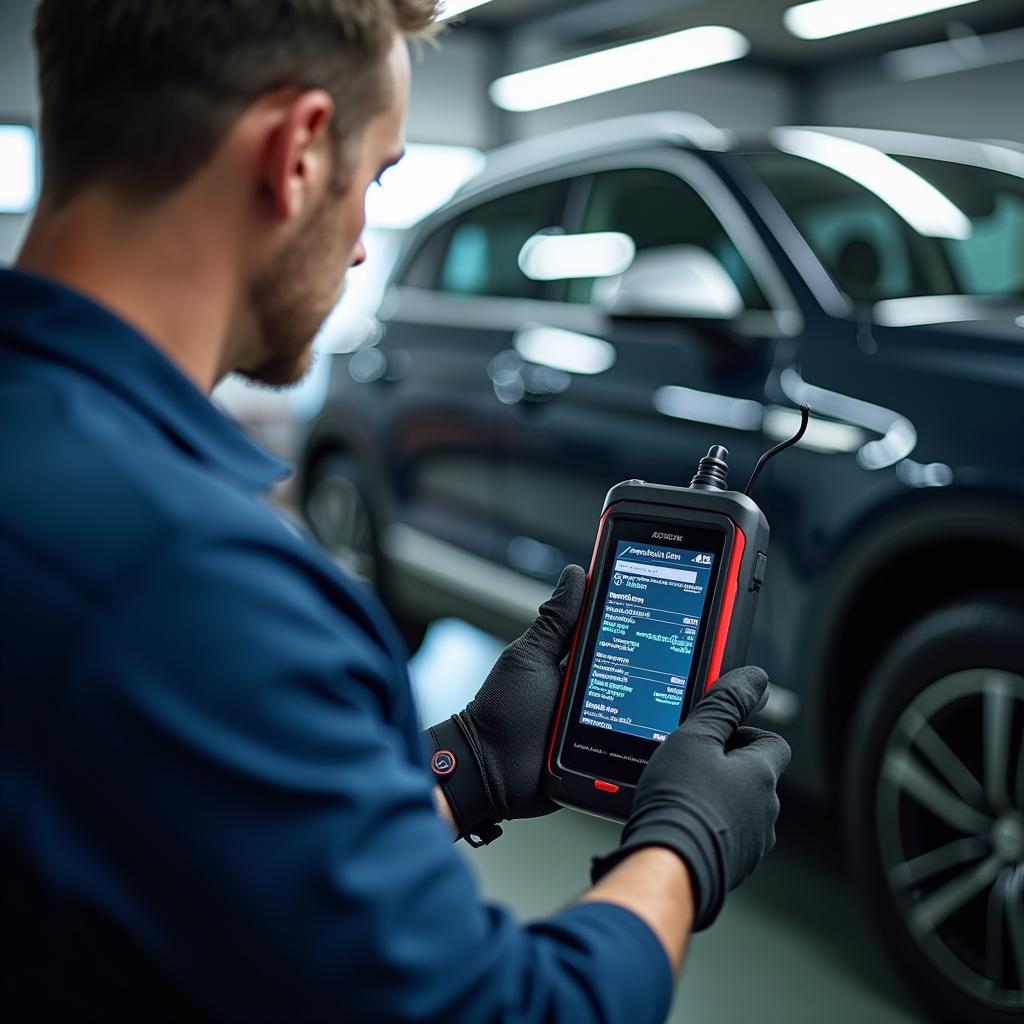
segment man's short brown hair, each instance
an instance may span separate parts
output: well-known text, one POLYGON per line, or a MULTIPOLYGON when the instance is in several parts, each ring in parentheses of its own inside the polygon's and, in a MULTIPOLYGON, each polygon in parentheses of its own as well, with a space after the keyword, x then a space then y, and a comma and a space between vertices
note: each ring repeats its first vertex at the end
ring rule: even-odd
POLYGON ((414 36, 426 32, 437 17, 438 0, 42 0, 37 11, 34 36, 39 62, 44 195, 47 202, 57 207, 87 186, 102 182, 137 200, 157 198, 187 181, 211 156, 237 117, 260 96, 281 87, 322 88, 331 94, 336 106, 331 128, 344 161, 345 143, 358 136, 369 120, 391 103, 384 66, 396 33, 414 36))

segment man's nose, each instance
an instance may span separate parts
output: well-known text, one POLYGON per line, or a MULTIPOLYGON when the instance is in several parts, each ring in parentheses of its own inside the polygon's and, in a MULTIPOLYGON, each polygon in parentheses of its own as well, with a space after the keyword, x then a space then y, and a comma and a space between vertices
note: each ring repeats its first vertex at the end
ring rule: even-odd
POLYGON ((367 257, 366 247, 361 239, 357 244, 353 252, 351 266, 355 267, 359 266, 365 262, 367 257))

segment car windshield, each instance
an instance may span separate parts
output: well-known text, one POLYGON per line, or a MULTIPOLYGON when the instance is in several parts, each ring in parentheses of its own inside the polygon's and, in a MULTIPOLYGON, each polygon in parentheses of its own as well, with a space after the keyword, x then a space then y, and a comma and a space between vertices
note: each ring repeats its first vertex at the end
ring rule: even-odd
POLYGON ((743 156, 772 191, 835 281, 855 301, 869 303, 908 296, 967 295, 1014 299, 1024 296, 1024 177, 974 165, 929 158, 897 156, 815 132, 794 129, 790 151, 749 153, 743 156))

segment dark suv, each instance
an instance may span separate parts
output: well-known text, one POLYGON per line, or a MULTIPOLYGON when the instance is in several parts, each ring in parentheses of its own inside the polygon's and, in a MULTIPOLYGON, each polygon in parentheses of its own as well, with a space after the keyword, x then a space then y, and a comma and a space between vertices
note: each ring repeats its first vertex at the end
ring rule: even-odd
POLYGON ((684 484, 711 444, 724 443, 739 487, 762 450, 795 432, 800 402, 813 410, 802 444, 771 463, 754 492, 772 527, 770 563, 749 659, 768 668, 775 687, 765 715, 794 745, 789 783, 843 806, 852 858, 885 937, 938 1017, 1002 1022, 1024 1014, 1024 301, 1024 154, 1011 146, 853 129, 783 128, 756 139, 737 139, 687 114, 663 114, 609 122, 497 151, 481 176, 410 233, 380 312, 333 362, 329 397, 307 440, 299 491, 311 528, 341 559, 374 581, 413 646, 430 619, 453 613, 506 637, 521 629, 568 560, 587 564, 604 492, 625 477, 684 484))

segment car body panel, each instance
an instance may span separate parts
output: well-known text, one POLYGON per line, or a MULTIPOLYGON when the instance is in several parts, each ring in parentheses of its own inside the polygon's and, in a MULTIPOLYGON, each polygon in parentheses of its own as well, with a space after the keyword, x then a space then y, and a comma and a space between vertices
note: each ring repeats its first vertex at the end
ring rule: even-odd
MULTIPOLYGON (((387 532, 396 603, 421 614, 456 613, 509 637, 528 619, 566 561, 587 562, 605 491, 622 478, 685 484, 712 443, 729 447, 733 486, 741 489, 760 451, 793 433, 802 401, 814 412, 806 439, 766 468, 754 494, 773 528, 769 567, 749 656, 769 669, 781 699, 767 710, 794 745, 793 783, 823 797, 834 790, 845 718, 857 697, 838 660, 875 643, 875 658, 901 627, 961 587, 1024 586, 1014 572, 1024 559, 1024 458, 1024 335, 1021 303, 952 296, 856 305, 839 288, 771 192, 716 129, 655 116, 563 139, 552 148, 529 143, 502 154, 448 205, 409 234, 380 315, 384 329, 375 346, 396 377, 358 383, 349 369, 356 356, 335 356, 330 397, 310 436, 306 465, 328 444, 353 449, 367 462, 387 532), (415 268, 444 226, 496 197, 550 182, 565 182, 564 205, 550 228, 575 231, 586 181, 624 166, 662 169, 691 184, 718 217, 768 300, 769 309, 726 323, 611 318, 595 306, 558 301, 557 290, 540 284, 528 299, 441 294, 415 268), (595 342, 613 360, 597 372, 576 372, 522 355, 523 331, 569 331, 595 342), (939 575, 948 553, 975 543, 985 565, 939 575), (741 423, 713 413, 737 400, 741 423)), ((897 133, 896 147, 919 154, 961 153, 957 144, 897 133)), ((983 148, 977 160, 1000 160, 983 148)))

